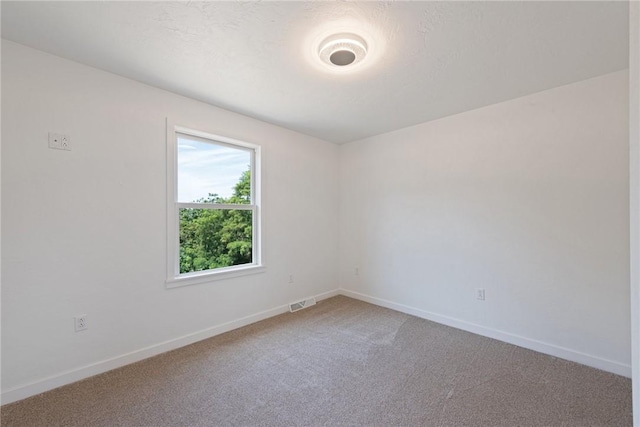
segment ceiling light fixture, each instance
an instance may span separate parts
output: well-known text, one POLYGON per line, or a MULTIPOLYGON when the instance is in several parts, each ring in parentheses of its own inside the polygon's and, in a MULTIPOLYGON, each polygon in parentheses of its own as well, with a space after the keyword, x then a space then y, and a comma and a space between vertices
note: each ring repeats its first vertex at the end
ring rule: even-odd
POLYGON ((333 68, 349 68, 361 62, 366 57, 368 45, 363 38, 357 35, 350 33, 335 34, 325 38, 319 45, 318 50, 318 55, 323 63, 333 68))

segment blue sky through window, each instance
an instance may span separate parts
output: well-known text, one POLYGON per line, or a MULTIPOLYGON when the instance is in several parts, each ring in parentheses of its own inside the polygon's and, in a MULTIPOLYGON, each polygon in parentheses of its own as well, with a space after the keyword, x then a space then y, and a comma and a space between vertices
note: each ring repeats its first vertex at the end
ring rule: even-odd
POLYGON ((206 142, 183 135, 178 135, 178 166, 178 202, 193 202, 201 198, 207 197, 210 192, 226 198, 232 195, 234 187, 239 180, 243 172, 249 169, 251 158, 250 151, 206 142))

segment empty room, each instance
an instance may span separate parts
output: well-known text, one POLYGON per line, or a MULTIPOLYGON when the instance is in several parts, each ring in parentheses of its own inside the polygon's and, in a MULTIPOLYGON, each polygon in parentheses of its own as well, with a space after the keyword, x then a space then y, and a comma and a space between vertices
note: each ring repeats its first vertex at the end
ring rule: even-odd
POLYGON ((1 1, 1 424, 5 426, 640 426, 640 3, 632 1, 381 2, 1 1))

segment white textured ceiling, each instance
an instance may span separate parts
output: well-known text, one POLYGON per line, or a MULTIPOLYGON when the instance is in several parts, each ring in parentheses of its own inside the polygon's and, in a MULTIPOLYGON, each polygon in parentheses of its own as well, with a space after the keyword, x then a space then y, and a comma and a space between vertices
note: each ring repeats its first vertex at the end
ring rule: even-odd
POLYGON ((628 67, 628 3, 620 2, 192 2, 2 2, 2 37, 13 41, 327 140, 341 144, 618 70, 628 67), (356 72, 339 74, 322 71, 311 58, 312 41, 333 28, 364 33, 370 38, 372 59, 356 72))

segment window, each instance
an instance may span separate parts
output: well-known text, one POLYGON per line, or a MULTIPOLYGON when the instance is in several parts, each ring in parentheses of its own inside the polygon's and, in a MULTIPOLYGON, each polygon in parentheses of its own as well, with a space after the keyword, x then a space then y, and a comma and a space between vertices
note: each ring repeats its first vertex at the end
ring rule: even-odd
POLYGON ((223 137, 168 124, 167 146, 168 176, 168 287, 187 285, 227 277, 262 271, 260 260, 259 146, 223 137))

